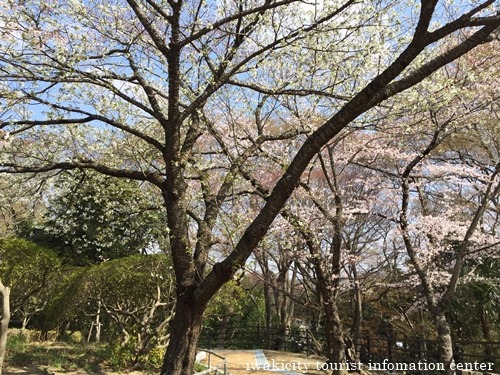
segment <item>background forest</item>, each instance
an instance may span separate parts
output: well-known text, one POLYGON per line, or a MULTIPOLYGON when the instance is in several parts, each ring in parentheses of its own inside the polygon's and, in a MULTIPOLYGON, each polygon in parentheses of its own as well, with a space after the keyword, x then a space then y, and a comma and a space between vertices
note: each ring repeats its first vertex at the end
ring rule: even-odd
POLYGON ((164 375, 192 375, 198 345, 238 345, 228 339, 257 328, 262 345, 278 349, 304 350, 302 341, 291 347, 288 338, 299 332, 311 342, 307 349, 323 354, 330 363, 344 363, 362 356, 367 337, 383 337, 403 345, 410 340, 433 340, 433 357, 446 365, 445 375, 453 375, 452 363, 471 350, 490 363, 498 359, 498 346, 479 344, 464 348, 460 341, 499 341, 500 171, 500 58, 498 1, 322 1, 311 3, 295 0, 138 0, 90 1, 68 0, 20 1, 0 0, 0 293, 3 299, 0 332, 0 370, 7 326, 36 330, 39 339, 57 338, 108 343, 108 359, 118 366, 154 365, 164 375))

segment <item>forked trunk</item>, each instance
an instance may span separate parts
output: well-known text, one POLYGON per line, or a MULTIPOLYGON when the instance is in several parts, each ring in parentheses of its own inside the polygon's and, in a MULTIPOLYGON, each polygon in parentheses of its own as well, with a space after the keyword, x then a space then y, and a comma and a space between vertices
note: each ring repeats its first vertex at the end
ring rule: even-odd
POLYGON ((169 343, 160 374, 163 375, 192 375, 198 341, 201 333, 203 309, 199 308, 194 301, 185 298, 177 300, 175 316, 171 322, 170 329, 170 338, 169 343))

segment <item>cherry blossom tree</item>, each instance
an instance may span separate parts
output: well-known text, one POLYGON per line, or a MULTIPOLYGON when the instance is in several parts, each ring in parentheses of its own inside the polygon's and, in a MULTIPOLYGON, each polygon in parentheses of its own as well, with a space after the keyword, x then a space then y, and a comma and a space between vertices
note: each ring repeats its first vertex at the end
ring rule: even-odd
MULTIPOLYGON (((460 255, 457 260, 452 250, 467 243, 475 257, 489 254, 498 247, 497 237, 498 215, 496 202, 498 195, 498 146, 495 128, 496 95, 490 85, 495 86, 496 55, 488 52, 476 65, 489 67, 481 73, 477 72, 471 88, 469 77, 476 70, 469 62, 460 60, 440 73, 431 86, 423 85, 407 93, 407 98, 399 104, 402 110, 392 107, 394 119, 379 117, 378 126, 374 122, 363 130, 358 130, 355 137, 338 138, 329 144, 303 176, 302 185, 309 194, 309 198, 293 198, 283 213, 304 237, 310 251, 308 262, 314 265, 314 281, 325 310, 324 324, 332 363, 346 362, 343 345, 345 333, 338 307, 339 296, 344 286, 340 280, 347 274, 353 282, 353 293, 356 293, 356 257, 369 255, 368 247, 373 246, 380 257, 387 241, 392 242, 404 223, 411 228, 409 235, 413 242, 409 263, 426 258, 418 284, 428 300, 431 292, 435 303, 429 306, 441 343, 440 350, 443 362, 449 364, 453 356, 449 324, 445 312, 456 288, 448 277, 460 274, 460 255), (410 164, 415 169, 412 173, 411 183, 417 191, 406 190, 413 202, 406 221, 401 219, 400 195, 393 189, 410 164), (481 232, 466 240, 459 238, 467 233, 481 232), (434 247, 424 245, 423 237, 429 237, 434 247), (478 85, 483 87, 483 97, 478 97, 476 92, 478 85), (394 127, 393 122, 410 125, 406 128, 394 127), (422 101, 422 97, 430 91, 434 94, 422 101), (432 285, 434 289, 428 290, 424 284, 432 285), (424 166, 415 167, 428 158, 424 166), (314 214, 315 207, 322 215, 314 214), (356 251, 357 246, 363 249, 361 253, 356 251), (448 296, 440 294, 447 289, 448 296), (422 205, 417 210, 413 204, 422 205)), ((399 264, 400 272, 406 268, 403 264, 399 264)), ((357 315, 353 323, 359 327, 357 315)), ((391 245, 397 249, 399 245, 395 243, 391 245)), ((410 278, 416 281, 414 273, 410 278)))
MULTIPOLYGON (((459 72, 457 66, 468 63, 460 60, 455 64, 440 72, 441 79, 435 81, 433 86, 421 85, 411 96, 407 112, 398 120, 409 125, 405 129, 386 124, 386 130, 378 129, 379 138, 371 144, 359 162, 367 168, 381 172, 391 180, 395 190, 392 195, 395 205, 393 220, 396 224, 392 236, 395 245, 404 248, 409 258, 409 280, 414 282, 420 292, 433 319, 437 334, 440 358, 447 368, 446 373, 453 373, 453 348, 451 327, 447 315, 448 307, 462 278, 463 266, 467 259, 498 256, 498 211, 496 202, 500 193, 500 162, 498 150, 498 134, 496 130, 498 99, 487 86, 496 84, 490 73, 482 77, 479 71, 471 88, 469 79, 475 70, 469 65, 469 69, 459 72), (477 83, 484 79, 483 95, 477 95, 477 83), (431 92, 435 94, 420 100, 431 92)), ((483 62, 494 70, 497 66, 497 54, 486 54, 483 62)))
POLYGON ((298 265, 295 263, 298 259, 294 256, 297 245, 297 237, 290 232, 291 228, 284 223, 281 225, 273 225, 265 238, 260 244, 254 253, 254 257, 259 267, 258 273, 262 276, 263 289, 266 308, 266 328, 268 336, 268 347, 270 344, 270 338, 273 316, 277 327, 277 337, 273 347, 278 350, 282 350, 287 340, 287 336, 291 329, 295 324, 295 308, 296 302, 302 300, 301 282, 298 277, 298 265))
POLYGON ((384 101, 412 87, 442 67, 493 38, 500 23, 495 0, 453 3, 425 0, 419 3, 331 1, 312 7, 295 0, 235 1, 224 0, 216 3, 190 0, 38 1, 0 2, 0 86, 2 143, 0 173, 51 173, 71 169, 92 169, 106 175, 148 182, 160 190, 167 213, 167 225, 176 283, 176 312, 170 324, 170 340, 161 373, 191 375, 204 311, 211 297, 243 266, 289 198, 310 161, 332 139, 357 118, 362 117, 384 101), (259 212, 251 218, 246 215, 249 189, 255 190, 242 176, 260 172, 255 164, 262 152, 290 159, 263 198, 259 212), (233 228, 231 243, 220 238, 222 219, 239 210, 239 225, 233 228), (313 117, 326 119, 315 127, 313 117), (447 41, 445 50, 435 47, 447 41), (240 126, 246 120, 250 127, 240 126))
MULTIPOLYGON (((447 306, 455 292, 464 259, 471 254, 484 249, 494 248, 499 245, 488 235, 482 232, 481 223, 485 209, 492 197, 499 194, 500 190, 497 177, 500 170, 497 167, 481 176, 477 176, 483 186, 467 199, 470 211, 470 219, 457 216, 458 207, 451 206, 449 211, 440 213, 429 211, 426 205, 435 205, 434 200, 418 195, 423 209, 422 215, 416 223, 410 210, 411 194, 410 187, 414 184, 409 182, 414 174, 414 166, 422 160, 420 156, 414 158, 404 171, 402 177, 402 213, 400 220, 403 241, 413 266, 417 274, 438 332, 439 346, 442 361, 449 367, 453 359, 453 353, 450 328, 445 314, 447 306)), ((424 156, 429 153, 433 146, 432 140, 426 149, 421 151, 424 156)), ((451 192, 441 188, 440 193, 452 197, 457 196, 451 192)), ((470 172, 463 174, 459 172, 455 178, 460 179, 467 178, 470 172)), ((464 185, 458 184, 462 189, 469 190, 464 185)))
POLYGON ((22 224, 28 220, 35 220, 41 217, 45 211, 45 207, 43 200, 44 183, 43 179, 38 179, 27 176, 4 175, 0 183, 0 237, 7 237, 16 235, 21 230, 22 224))
MULTIPOLYGON (((357 361, 354 345, 346 328, 340 308, 341 298, 351 294, 353 303, 352 316, 352 330, 355 335, 361 335, 362 301, 359 270, 368 273, 370 269, 376 268, 386 260, 380 253, 383 246, 383 234, 388 231, 385 224, 387 215, 384 199, 384 180, 375 173, 356 164, 356 158, 371 140, 372 136, 367 136, 358 131, 351 131, 331 142, 317 156, 301 180, 301 188, 297 190, 282 213, 286 217, 305 243, 305 250, 300 249, 296 255, 299 259, 304 257, 311 268, 301 267, 303 278, 307 278, 314 285, 321 313, 329 362, 333 364, 344 364, 357 361)), ((350 369, 346 366, 338 366, 332 373, 345 374, 350 369)))

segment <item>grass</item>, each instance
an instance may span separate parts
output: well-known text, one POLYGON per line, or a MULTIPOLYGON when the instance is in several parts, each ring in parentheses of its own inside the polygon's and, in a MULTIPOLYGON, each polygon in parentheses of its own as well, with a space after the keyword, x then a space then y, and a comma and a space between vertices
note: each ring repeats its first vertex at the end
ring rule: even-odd
MULTIPOLYGON (((119 360, 128 359, 127 352, 123 358, 123 353, 116 351, 116 347, 111 347, 105 344, 64 342, 28 342, 27 335, 17 333, 8 336, 5 365, 14 368, 28 368, 35 373, 40 374, 66 373, 107 374, 105 373, 119 374, 123 373, 114 371, 131 371, 124 364, 116 365, 119 360)), ((153 352, 157 355, 149 358, 142 371, 135 371, 134 374, 149 374, 158 372, 153 367, 158 365, 153 359, 157 361, 162 358, 163 350, 153 352)), ((197 363, 195 367, 195 372, 206 370, 208 366, 197 363)))
POLYGON ((84 370, 90 373, 97 373, 101 371, 102 365, 106 360, 108 353, 105 345, 95 344, 43 343, 45 344, 29 343, 20 335, 14 335, 9 337, 7 348, 6 364, 15 367, 23 367, 35 364, 40 367, 49 367, 59 371, 65 371, 84 370))
POLYGON ((195 372, 200 372, 208 369, 208 367, 207 366, 200 363, 195 363, 194 366, 194 372, 197 373, 195 372))

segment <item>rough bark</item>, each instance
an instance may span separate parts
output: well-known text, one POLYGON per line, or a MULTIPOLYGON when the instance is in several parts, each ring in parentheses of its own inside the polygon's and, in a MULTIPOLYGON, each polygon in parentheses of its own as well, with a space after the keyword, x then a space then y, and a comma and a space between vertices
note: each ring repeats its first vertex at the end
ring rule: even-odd
POLYGON ((279 320, 277 344, 276 347, 277 350, 282 350, 286 349, 287 338, 290 332, 290 329, 292 325, 294 312, 294 301, 287 295, 289 294, 293 295, 293 287, 296 275, 296 270, 293 271, 290 279, 288 274, 292 263, 287 259, 280 258, 278 264, 278 276, 276 279, 276 288, 274 288, 274 298, 276 306, 276 314, 279 320))
POLYGON ((355 350, 358 356, 359 356, 361 348, 361 339, 362 331, 363 313, 362 294, 357 275, 356 266, 352 266, 352 272, 354 280, 354 289, 352 293, 352 299, 354 310, 353 322, 351 328, 351 334, 354 338, 355 350))
POLYGON ((324 325, 328 362, 333 375, 347 375, 345 348, 343 325, 339 315, 337 304, 338 290, 338 278, 340 266, 340 254, 333 257, 333 270, 332 274, 337 276, 332 285, 328 281, 326 275, 327 275, 322 266, 319 255, 319 250, 309 238, 306 238, 312 255, 314 255, 313 260, 317 281, 316 286, 319 299, 322 302, 324 315, 324 325))
POLYGON ((269 269, 268 263, 260 258, 262 257, 255 255, 261 268, 262 274, 264 280, 263 285, 263 289, 265 304, 266 338, 266 347, 268 348, 270 347, 272 332, 272 296, 271 289, 272 277, 272 273, 269 269))
POLYGON ((10 288, 4 285, 0 279, 0 281, 1 314, 0 327, 0 375, 2 374, 2 369, 5 356, 7 341, 8 331, 8 327, 10 319, 10 288))
POLYGON ((332 371, 332 375, 345 375, 348 373, 346 365, 347 365, 347 359, 345 353, 345 349, 344 334, 342 325, 336 304, 337 303, 330 303, 329 313, 325 315, 324 327, 325 329, 325 335, 328 351, 328 363, 330 364, 332 371))
MULTIPOLYGON (((266 314, 266 347, 270 347, 271 339, 272 331, 271 333, 272 327, 272 306, 271 289, 268 283, 266 281, 264 284, 265 310, 266 314)), ((268 276, 265 280, 269 280, 268 276)))
POLYGON ((435 323, 437 330, 438 352, 440 357, 440 361, 444 364, 445 369, 444 374, 449 375, 455 374, 455 371, 451 369, 451 366, 454 362, 454 358, 453 345, 450 326, 443 310, 439 308, 435 308, 432 312, 435 323))
POLYGON ((177 374, 184 375, 192 375, 198 341, 201 333, 203 309, 199 308, 194 298, 184 295, 177 300, 175 317, 171 320, 170 331, 170 339, 160 374, 165 375, 177 374))
MULTIPOLYGON (((483 340, 487 342, 489 342, 493 341, 492 336, 492 331, 491 322, 487 312, 486 311, 482 311, 481 316, 481 329, 483 336, 483 340)), ((484 354, 486 357, 488 359, 494 356, 494 351, 492 345, 486 344, 484 346, 484 354)))

